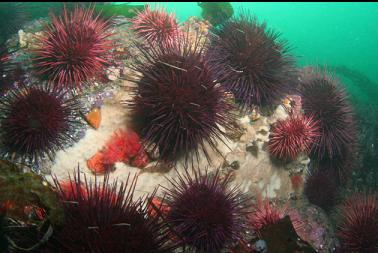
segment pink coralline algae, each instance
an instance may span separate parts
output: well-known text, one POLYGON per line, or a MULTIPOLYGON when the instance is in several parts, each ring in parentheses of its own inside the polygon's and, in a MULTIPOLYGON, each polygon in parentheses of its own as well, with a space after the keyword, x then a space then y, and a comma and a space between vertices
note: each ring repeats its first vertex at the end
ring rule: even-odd
POLYGON ((142 148, 139 136, 131 130, 118 129, 112 136, 103 149, 98 152, 87 161, 88 168, 95 173, 103 173, 108 171, 114 167, 115 162, 123 162, 130 165, 141 168, 145 167, 149 163, 149 159, 146 153, 142 148))

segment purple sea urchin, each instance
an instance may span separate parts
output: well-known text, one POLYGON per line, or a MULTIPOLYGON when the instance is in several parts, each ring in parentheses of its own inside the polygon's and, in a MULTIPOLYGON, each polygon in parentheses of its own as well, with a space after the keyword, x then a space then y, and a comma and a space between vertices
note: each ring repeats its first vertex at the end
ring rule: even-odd
POLYGON ((345 161, 352 157, 357 139, 356 123, 355 122, 352 109, 347 100, 347 96, 344 90, 336 79, 324 73, 318 72, 308 72, 302 79, 302 83, 300 88, 300 92, 302 97, 302 107, 306 115, 313 115, 315 119, 319 121, 321 135, 315 144, 310 156, 320 163, 320 167, 325 167, 337 169, 345 169, 345 161))
POLYGON ((317 170, 317 171, 311 173, 308 177, 305 183, 304 192, 310 203, 314 204, 318 206, 327 211, 329 211, 335 204, 337 200, 338 194, 338 187, 335 175, 332 175, 332 171, 317 170))
POLYGON ((142 12, 138 12, 137 16, 132 19, 131 18, 132 28, 135 32, 137 36, 145 40, 149 43, 153 45, 161 44, 164 45, 168 45, 173 43, 175 39, 177 39, 179 32, 178 24, 173 14, 167 14, 163 8, 154 10, 151 10, 148 4, 142 12))
POLYGON ((338 225, 337 235, 340 239, 343 252, 356 253, 373 253, 378 252, 378 202, 375 195, 368 195, 356 194, 346 200, 340 209, 341 219, 340 223, 338 225))
POLYGON ((59 87, 74 88, 81 88, 84 84, 101 75, 106 67, 110 65, 112 56, 110 52, 114 44, 111 38, 112 34, 110 30, 111 26, 111 21, 102 19, 99 15, 94 16, 94 8, 85 9, 78 7, 71 13, 65 8, 62 16, 58 17, 51 13, 52 22, 40 36, 36 36, 38 48, 32 51, 34 56, 33 61, 34 66, 38 75, 45 77, 51 83, 59 87))
POLYGON ((278 40, 280 35, 276 32, 267 29, 265 24, 258 24, 256 18, 245 12, 238 17, 228 20, 215 29, 207 55, 208 62, 213 74, 214 78, 235 95, 236 100, 240 103, 242 109, 249 109, 255 106, 264 106, 276 103, 289 91, 294 83, 294 71, 293 60, 289 54, 286 44, 278 40))
POLYGON ((94 253, 156 253, 171 252, 172 248, 168 243, 169 238, 167 228, 158 216, 153 217, 148 215, 148 203, 153 195, 144 197, 137 200, 133 200, 135 187, 137 180, 136 176, 131 179, 129 175, 125 181, 119 185, 117 180, 110 184, 108 174, 101 183, 97 182, 97 176, 94 182, 87 180, 85 176, 83 181, 80 177, 80 170, 74 178, 69 180, 68 183, 62 183, 55 179, 55 183, 62 203, 66 218, 63 227, 55 231, 50 246, 54 252, 66 252, 75 253, 79 252, 94 253))
POLYGON ((58 150, 64 148, 65 145, 73 141, 72 132, 81 123, 77 118, 77 113, 80 107, 78 101, 75 97, 70 98, 66 98, 66 92, 55 89, 48 85, 32 86, 20 85, 20 87, 11 90, 4 96, 0 100, 0 136, 2 155, 8 155, 17 159, 26 160, 24 159, 37 160, 47 155, 52 159, 52 155, 58 150))
POLYGON ((142 46, 138 47, 143 58, 136 59, 136 63, 131 67, 141 74, 140 79, 133 80, 137 85, 134 97, 130 104, 133 112, 136 129, 147 147, 159 151, 161 159, 167 161, 176 161, 182 155, 187 162, 192 157, 192 152, 198 159, 199 147, 203 150, 209 161, 209 157, 204 144, 209 143, 211 148, 218 151, 216 141, 221 139, 226 133, 220 128, 232 129, 233 115, 231 111, 233 107, 223 89, 213 81, 210 71, 204 62, 203 55, 204 46, 199 37, 192 43, 188 37, 181 37, 175 43, 170 46, 146 49, 142 46))
POLYGON ((187 170, 184 174, 179 174, 178 179, 171 179, 172 189, 166 189, 166 201, 169 211, 165 220, 178 237, 186 244, 196 248, 200 252, 215 253, 242 239, 242 234, 245 228, 249 204, 249 199, 236 187, 230 189, 230 177, 221 178, 219 170, 213 175, 208 173, 202 173, 196 170, 192 177, 187 170))

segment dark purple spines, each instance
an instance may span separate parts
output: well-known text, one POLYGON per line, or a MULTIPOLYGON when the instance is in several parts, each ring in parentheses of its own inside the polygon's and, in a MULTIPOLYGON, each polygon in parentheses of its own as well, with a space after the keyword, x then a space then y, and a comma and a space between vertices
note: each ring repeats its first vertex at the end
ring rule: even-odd
POLYGON ((322 170, 318 170, 311 173, 306 180, 304 189, 304 193, 308 199, 310 203, 318 206, 327 211, 329 211, 336 204, 338 197, 339 192, 338 191, 337 177, 331 172, 322 170))
POLYGON ((348 101, 347 94, 336 79, 330 76, 325 73, 312 71, 307 71, 308 73, 303 75, 300 90, 302 98, 302 107, 305 113, 313 115, 315 119, 319 121, 321 135, 313 148, 310 156, 323 168, 332 168, 342 170, 347 166, 349 167, 352 163, 351 159, 354 155, 356 149, 357 133, 353 110, 348 101))
POLYGON ((166 221, 178 237, 187 245, 194 247, 200 252, 217 252, 242 239, 242 234, 245 229, 247 210, 249 206, 249 200, 237 187, 231 188, 229 184, 230 182, 230 177, 222 178, 218 170, 215 174, 203 173, 196 171, 192 177, 187 170, 184 174, 179 174, 178 179, 171 179, 172 188, 166 190, 166 202, 170 209, 166 217, 166 221))
POLYGON ((66 92, 55 89, 48 85, 38 85, 32 86, 20 85, 19 87, 11 90, 0 99, 0 138, 2 151, 2 155, 6 155, 22 160, 29 159, 33 161, 48 156, 52 159, 51 155, 74 141, 72 134, 75 128, 79 126, 80 122, 76 116, 80 107, 78 100, 74 97, 68 98, 66 92))
POLYGON ((288 53, 288 48, 285 42, 279 40, 280 34, 266 28, 266 23, 259 24, 254 16, 244 11, 239 17, 233 18, 227 21, 218 28, 214 30, 207 56, 208 63, 213 73, 214 78, 235 95, 236 100, 239 102, 242 109, 250 109, 256 106, 265 106, 277 103, 288 92, 294 88, 296 83, 295 78, 294 62, 292 58, 288 53))
POLYGON ((137 199, 133 199, 137 178, 128 176, 126 180, 120 184, 116 181, 110 183, 108 175, 105 176, 102 182, 98 182, 96 177, 95 182, 87 180, 85 176, 83 181, 80 177, 80 171, 76 176, 68 181, 68 183, 55 181, 65 214, 64 225, 55 231, 49 247, 57 252, 67 252, 74 253, 81 252, 96 253, 100 252, 105 253, 168 253, 174 248, 169 242, 168 229, 158 216, 152 216, 148 214, 148 204, 154 193, 145 197, 137 199))
POLYGON ((230 111, 234 108, 230 103, 222 87, 213 82, 210 71, 204 62, 203 55, 204 46, 199 38, 192 41, 187 37, 182 36, 172 46, 158 47, 147 49, 142 46, 138 46, 142 57, 131 67, 141 74, 140 80, 136 81, 135 97, 131 102, 136 127, 144 141, 154 149, 158 149, 162 160, 169 161, 176 161, 180 157, 184 157, 186 162, 199 157, 199 150, 204 150, 205 156, 210 159, 205 147, 205 142, 209 143, 211 148, 217 150, 217 142, 226 134, 219 126, 225 129, 232 129, 230 122, 234 119, 230 111))

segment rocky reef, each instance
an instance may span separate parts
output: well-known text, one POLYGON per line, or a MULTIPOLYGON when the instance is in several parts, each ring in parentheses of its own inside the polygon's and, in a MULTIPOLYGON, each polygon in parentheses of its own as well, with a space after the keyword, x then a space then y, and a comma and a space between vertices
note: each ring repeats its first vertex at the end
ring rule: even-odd
MULTIPOLYGON (((193 16, 181 25, 163 9, 140 8, 132 14, 129 8, 104 6, 104 15, 96 15, 101 6, 66 8, 48 20, 44 17, 28 23, 7 41, 6 47, 19 47, 8 56, 0 58, 0 71, 10 71, 5 66, 24 63, 11 86, 4 88, 0 104, 0 136, 2 156, 0 179, 0 237, 11 250, 28 248, 40 252, 226 252, 238 253, 261 252, 335 252, 337 248, 346 249, 345 241, 355 239, 342 237, 348 224, 336 225, 334 212, 341 201, 340 184, 347 181, 353 167, 357 140, 353 113, 341 83, 313 67, 298 69, 285 44, 276 33, 267 31, 265 23, 259 23, 252 14, 245 12, 236 17, 229 5, 217 3, 218 11, 225 12, 221 20, 215 20, 206 3, 201 3, 204 20, 193 16), (47 90, 55 95, 56 108, 45 117, 43 96, 32 97, 41 102, 41 108, 37 113, 24 101, 38 82, 52 88, 47 90), (16 132, 25 133, 15 141, 25 144, 22 153, 19 149, 5 150, 6 138, 16 132), (35 147, 48 147, 53 142, 54 153, 42 149, 36 160, 31 149, 35 147), (20 227, 28 232, 8 231, 11 226, 20 227), (21 107, 25 120, 15 116, 21 107), (64 131, 72 123, 78 125, 74 130, 64 131), (333 124, 330 118, 338 118, 337 124, 333 124), (150 244, 143 244, 145 238, 150 238, 150 244), (323 201, 329 195, 333 201, 323 201), (327 182, 324 175, 334 179, 327 182), (109 18, 113 12, 117 17, 109 18)), ((374 250, 375 237, 366 237, 374 250)), ((362 234, 376 229, 361 227, 362 234)), ((371 196, 365 204, 376 205, 371 196)))

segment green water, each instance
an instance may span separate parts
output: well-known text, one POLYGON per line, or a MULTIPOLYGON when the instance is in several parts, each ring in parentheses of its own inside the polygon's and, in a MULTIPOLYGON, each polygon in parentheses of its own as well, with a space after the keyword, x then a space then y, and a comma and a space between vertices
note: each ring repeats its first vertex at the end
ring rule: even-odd
MULTIPOLYGON (((256 3, 232 2, 236 15, 243 8, 252 11, 260 21, 266 21, 269 27, 282 33, 282 38, 287 39, 292 47, 292 52, 296 57, 299 66, 311 65, 344 66, 362 73, 374 82, 378 83, 378 14, 378 3, 279 3, 256 3)), ((201 16, 201 9, 196 2, 168 2, 142 2, 153 6, 163 6, 170 12, 174 12, 181 23, 191 16, 201 16)), ((369 96, 371 90, 363 87, 347 87, 361 99, 365 96, 369 96)))

